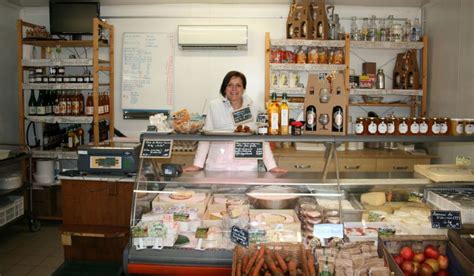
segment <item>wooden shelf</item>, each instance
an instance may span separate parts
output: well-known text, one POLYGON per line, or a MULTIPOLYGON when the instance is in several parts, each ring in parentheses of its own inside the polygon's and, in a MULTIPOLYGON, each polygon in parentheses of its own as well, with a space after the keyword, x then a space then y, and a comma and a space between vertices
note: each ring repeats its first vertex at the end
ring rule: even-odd
POLYGON ((420 90, 410 89, 350 89, 350 95, 369 95, 392 96, 423 96, 423 90, 419 89, 420 90))
POLYGON ((35 216, 36 219, 43 220, 61 221, 62 221, 62 217, 56 216, 35 216))
MULTIPOLYGON (((93 60, 91 59, 23 59, 21 64, 25 67, 43 67, 64 66, 92 66, 93 64, 93 60)), ((110 61, 103 60, 99 60, 99 64, 108 64, 109 62, 110 61)))
POLYGON ((24 83, 23 85, 23 89, 28 90, 92 90, 93 88, 93 84, 91 83, 24 83))
POLYGON ((345 40, 313 40, 291 39, 271 39, 271 46, 303 46, 324 47, 345 47, 345 40))
MULTIPOLYGON (((22 40, 23 44, 28 45, 43 47, 54 47, 58 46, 65 47, 93 47, 93 41, 91 40, 77 40, 79 41, 71 40, 32 40, 24 38, 22 40)), ((99 47, 109 47, 109 43, 99 42, 99 47)))
POLYGON ((280 63, 270 63, 270 70, 289 71, 341 71, 345 69, 346 65, 344 64, 300 64, 280 63))
POLYGON ((417 107, 422 105, 420 104, 415 104, 397 103, 349 103, 349 106, 374 106, 393 107, 417 107))
MULTIPOLYGON (((44 123, 50 123, 71 124, 85 124, 92 123, 93 121, 93 116, 56 116, 52 115, 44 116, 32 116, 29 115, 25 116, 25 120, 26 119, 33 122, 44 123)), ((99 120, 103 120, 110 119, 110 114, 103 114, 99 115, 99 120)))
POLYGON ((424 46, 423 42, 388 42, 374 41, 376 42, 368 41, 350 41, 350 47, 356 49, 378 49, 399 50, 418 49, 422 49, 425 47, 424 46))

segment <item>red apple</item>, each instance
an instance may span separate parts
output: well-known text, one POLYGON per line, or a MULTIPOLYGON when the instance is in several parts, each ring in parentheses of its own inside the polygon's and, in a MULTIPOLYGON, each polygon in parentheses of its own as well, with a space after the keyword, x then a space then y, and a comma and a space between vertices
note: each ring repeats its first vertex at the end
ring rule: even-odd
POLYGON ((412 273, 414 269, 413 263, 410 261, 403 261, 403 262, 401 266, 402 271, 409 273, 412 273))
POLYGON ((409 247, 403 247, 400 251, 400 255, 404 260, 411 261, 413 259, 414 255, 414 254, 413 250, 409 247))
POLYGON ((438 248, 432 245, 429 245, 425 247, 425 249, 424 253, 427 259, 428 258, 437 259, 439 256, 440 255, 439 250, 438 248))
POLYGON ((444 255, 440 255, 438 258, 439 266, 441 270, 445 270, 448 268, 449 260, 448 262, 448 257, 444 255))
POLYGON ((422 265, 421 263, 420 270, 420 275, 425 276, 429 276, 433 275, 434 272, 432 268, 429 264, 425 263, 423 263, 422 265))
POLYGON ((438 276, 449 276, 448 272, 445 270, 440 270, 437 275, 438 276))
POLYGON ((414 275, 418 275, 420 270, 420 263, 415 261, 413 263, 413 270, 412 274, 414 275))
POLYGON ((401 265, 403 261, 403 258, 399 255, 397 255, 393 256, 393 257, 398 266, 402 266, 401 265))
POLYGON ((432 268, 434 272, 438 272, 440 267, 437 259, 434 259, 430 258, 426 260, 425 263, 429 264, 432 268))
POLYGON ((420 252, 419 252, 415 253, 415 254, 413 258, 413 261, 419 262, 420 264, 424 262, 426 258, 425 257, 424 253, 420 252))

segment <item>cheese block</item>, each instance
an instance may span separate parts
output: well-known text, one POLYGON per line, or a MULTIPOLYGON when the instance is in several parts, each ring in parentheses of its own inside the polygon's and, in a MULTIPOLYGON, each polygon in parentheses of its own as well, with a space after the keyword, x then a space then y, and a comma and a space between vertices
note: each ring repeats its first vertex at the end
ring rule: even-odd
POLYGON ((362 204, 366 204, 374 206, 381 206, 385 204, 386 200, 385 193, 381 192, 372 192, 368 193, 365 193, 361 195, 361 202, 362 204))

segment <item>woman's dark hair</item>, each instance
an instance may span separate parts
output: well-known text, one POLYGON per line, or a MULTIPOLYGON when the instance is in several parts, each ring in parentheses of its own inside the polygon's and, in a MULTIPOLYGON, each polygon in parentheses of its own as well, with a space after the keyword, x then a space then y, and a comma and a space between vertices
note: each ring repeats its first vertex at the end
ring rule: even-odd
POLYGON ((224 97, 225 97, 225 91, 228 84, 233 77, 237 77, 241 79, 242 80, 243 88, 246 89, 246 79, 245 75, 240 72, 236 71, 231 71, 227 73, 223 80, 220 90, 221 95, 224 97))

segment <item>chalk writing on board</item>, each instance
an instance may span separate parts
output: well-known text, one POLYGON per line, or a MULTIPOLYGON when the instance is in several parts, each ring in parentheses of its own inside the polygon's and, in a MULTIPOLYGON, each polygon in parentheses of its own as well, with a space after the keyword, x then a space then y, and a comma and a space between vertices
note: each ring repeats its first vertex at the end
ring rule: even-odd
POLYGON ((251 158, 259 159, 263 158, 263 142, 259 141, 251 142, 253 141, 237 141, 235 142, 234 151, 234 157, 237 158, 246 158, 253 159, 251 158))
POLYGON ((159 140, 145 139, 142 144, 142 148, 141 150, 140 157, 145 158, 169 158, 171 157, 173 140, 159 140))
POLYGON ((461 215, 460 211, 454 211, 436 210, 432 210, 431 213, 432 228, 442 228, 457 229, 461 229, 462 224, 461 221, 461 215))

